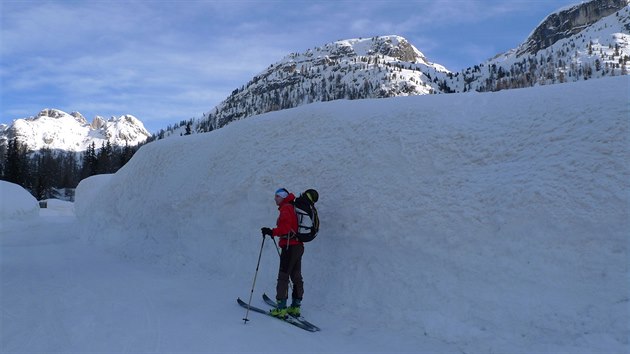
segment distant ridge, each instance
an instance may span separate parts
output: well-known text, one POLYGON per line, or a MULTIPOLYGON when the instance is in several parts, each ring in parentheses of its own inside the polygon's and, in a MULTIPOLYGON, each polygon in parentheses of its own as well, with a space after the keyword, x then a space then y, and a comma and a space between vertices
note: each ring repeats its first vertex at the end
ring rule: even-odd
POLYGON ((0 125, 0 146, 5 146, 8 140, 15 138, 21 143, 27 145, 30 150, 50 149, 55 150, 79 152, 87 150, 89 146, 93 144, 98 148, 107 142, 115 146, 133 146, 145 142, 151 135, 145 128, 142 122, 132 115, 125 115, 108 119, 96 116, 90 124, 80 112, 67 113, 60 110, 48 108, 40 111, 35 117, 16 119, 11 125, 0 125))

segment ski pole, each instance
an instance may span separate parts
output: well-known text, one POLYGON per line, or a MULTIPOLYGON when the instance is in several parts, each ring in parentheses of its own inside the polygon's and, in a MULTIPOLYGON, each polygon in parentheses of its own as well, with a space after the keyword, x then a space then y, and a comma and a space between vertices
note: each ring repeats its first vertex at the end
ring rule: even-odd
POLYGON ((266 236, 264 234, 258 258, 256 269, 251 291, 245 318, 243 319, 245 324, 249 321, 248 316, 250 308, 254 290, 255 285, 259 268, 259 266, 266 236))
POLYGON ((276 244, 276 240, 272 237, 273 243, 274 241, 275 248, 279 257, 281 256, 279 248, 277 242, 276 244))

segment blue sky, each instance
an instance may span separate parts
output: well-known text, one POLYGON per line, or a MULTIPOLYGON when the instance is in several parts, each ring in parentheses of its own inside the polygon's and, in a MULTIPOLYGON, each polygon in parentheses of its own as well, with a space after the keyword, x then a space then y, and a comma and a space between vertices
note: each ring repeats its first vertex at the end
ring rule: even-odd
POLYGON ((56 108, 67 112, 80 111, 90 122, 96 114, 106 117, 131 114, 142 120, 149 131, 154 132, 169 125, 207 112, 265 68, 292 52, 301 52, 336 40, 394 34, 403 36, 430 60, 454 72, 480 63, 488 58, 518 46, 546 16, 559 8, 580 2, 576 0, 437 0, 288 1, 132 0, 58 1, 2 0, 0 4, 1 106, 0 123, 8 124, 14 119, 33 116, 45 108, 56 108))

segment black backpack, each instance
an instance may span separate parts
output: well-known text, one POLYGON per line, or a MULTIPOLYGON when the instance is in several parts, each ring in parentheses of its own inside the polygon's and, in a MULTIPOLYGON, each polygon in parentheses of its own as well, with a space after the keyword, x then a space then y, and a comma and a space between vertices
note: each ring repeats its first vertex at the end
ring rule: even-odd
POLYGON ((318 201, 318 192, 313 189, 308 189, 293 201, 294 209, 295 210, 298 222, 298 232, 295 234, 299 241, 304 242, 310 242, 316 237, 319 229, 319 220, 317 211, 314 204, 318 201))

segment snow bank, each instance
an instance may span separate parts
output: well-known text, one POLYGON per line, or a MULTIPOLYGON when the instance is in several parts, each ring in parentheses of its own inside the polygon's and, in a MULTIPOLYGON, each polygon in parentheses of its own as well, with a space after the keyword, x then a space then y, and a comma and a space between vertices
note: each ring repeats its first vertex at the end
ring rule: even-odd
MULTIPOLYGON (((304 260, 305 308, 316 321, 318 311, 332 309, 361 326, 386 328, 417 337, 428 336, 459 345, 463 351, 512 351, 619 352, 628 347, 629 327, 628 239, 630 194, 628 76, 577 83, 485 94, 448 95, 321 103, 254 117, 206 134, 162 140, 143 146, 131 161, 115 175, 82 182, 77 191, 75 207, 91 240, 127 257, 165 266, 172 271, 199 269, 211 279, 220 277, 243 283, 242 296, 248 293, 260 245, 260 227, 273 225, 277 214, 272 192, 283 185, 296 193, 312 187, 320 192, 321 233, 315 243, 308 244, 304 260), (99 186, 93 191, 88 182, 99 186)), ((257 288, 273 294, 277 265, 276 251, 266 246, 257 288)))
POLYGON ((107 192, 103 191, 112 178, 112 174, 103 174, 101 175, 95 175, 82 180, 77 187, 75 191, 75 211, 77 216, 86 220, 90 218, 90 215, 86 214, 92 209, 99 208, 101 195, 107 192))
POLYGON ((0 221, 20 220, 34 218, 39 216, 39 205, 35 197, 34 197, 22 187, 16 184, 5 181, 0 181, 0 221))

